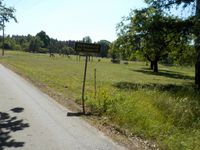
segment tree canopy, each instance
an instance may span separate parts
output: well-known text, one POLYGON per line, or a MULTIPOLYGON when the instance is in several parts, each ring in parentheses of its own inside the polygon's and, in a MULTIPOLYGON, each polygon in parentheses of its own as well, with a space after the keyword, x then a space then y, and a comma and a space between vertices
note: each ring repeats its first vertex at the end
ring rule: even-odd
POLYGON ((50 39, 48 35, 47 36, 46 32, 42 31, 36 34, 36 37, 37 35, 40 39, 44 44, 43 43, 43 48, 48 48, 50 44, 50 39))
POLYGON ((82 38, 84 39, 82 41, 85 43, 92 43, 92 40, 90 36, 86 36, 82 38))
MULTIPOLYGON (((139 10, 133 10, 128 17, 124 17, 122 21, 118 24, 117 28, 118 34, 118 38, 113 44, 111 48, 117 48, 120 52, 122 58, 123 60, 127 55, 131 56, 135 52, 140 50, 139 54, 142 54, 145 59, 151 62, 151 68, 154 72, 158 72, 158 61, 169 58, 169 54, 178 54, 176 53, 170 53, 175 50, 179 53, 183 48, 189 49, 189 45, 192 40, 192 36, 190 33, 190 26, 194 23, 190 20, 184 20, 177 17, 170 16, 168 15, 164 15, 162 11, 158 7, 148 6, 150 7, 139 10)), ((112 50, 112 54, 116 53, 116 51, 112 50)), ((117 56, 116 54, 111 56, 117 56)), ((175 57, 170 57, 173 58, 175 57)))
MULTIPOLYGON (((192 10, 191 15, 188 19, 186 19, 187 21, 192 19, 193 24, 188 28, 193 28, 192 29, 192 32, 195 36, 195 47, 196 55, 195 72, 195 84, 196 84, 198 89, 200 90, 200 29, 200 0, 165 0, 158 0, 160 1, 152 0, 145 0, 148 4, 154 7, 155 7, 159 8, 163 10, 169 9, 168 10, 174 6, 178 6, 182 5, 185 8, 190 5, 193 5, 195 9, 192 10)), ((182 30, 183 28, 187 28, 189 27, 187 26, 182 26, 182 30)))
POLYGON ((0 0, 0 29, 2 29, 4 25, 4 23, 2 22, 6 21, 4 22, 9 22, 9 20, 13 19, 16 23, 17 21, 17 20, 15 16, 16 15, 14 15, 16 10, 12 7, 7 7, 4 3, 3 5, 3 0, 0 0))

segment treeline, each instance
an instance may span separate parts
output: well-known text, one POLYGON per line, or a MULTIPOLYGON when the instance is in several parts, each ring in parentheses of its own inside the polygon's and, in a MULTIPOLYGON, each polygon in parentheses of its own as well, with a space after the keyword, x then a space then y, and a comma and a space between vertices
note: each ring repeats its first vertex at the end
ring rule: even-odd
MULTIPOLYGON (((138 18, 142 15, 139 11, 137 15, 135 12, 133 16, 129 16, 129 20, 134 19, 134 22, 132 21, 128 24, 123 23, 124 19, 117 27, 118 33, 118 38, 112 43, 106 40, 101 40, 95 43, 101 44, 101 49, 99 57, 110 57, 114 62, 118 60, 135 61, 149 61, 152 69, 155 68, 155 72, 158 68, 153 67, 153 63, 160 61, 162 63, 170 65, 172 64, 185 65, 194 65, 195 61, 195 49, 193 43, 194 39, 192 35, 186 35, 178 33, 174 33, 165 29, 165 27, 160 28, 156 27, 156 22, 161 27, 160 20, 147 21, 152 18, 146 14, 145 18, 138 18), (144 27, 136 28, 138 24, 146 24, 149 22, 155 23, 151 28, 146 26, 144 27), (127 31, 125 30, 128 26, 131 29, 127 31), (148 32, 144 35, 142 33, 144 32, 148 32), (144 20, 141 22, 139 21, 144 20)), ((6 36, 4 42, 4 46, 2 40, 2 36, 0 39, 0 44, 1 48, 12 50, 17 50, 34 53, 48 53, 52 54, 54 53, 62 55, 76 55, 75 46, 75 42, 81 42, 92 43, 92 39, 88 36, 82 38, 84 39, 77 41, 73 40, 65 41, 61 41, 56 39, 50 38, 43 30, 34 36, 30 35, 24 36, 16 35, 10 36, 6 36)), ((161 18, 164 20, 174 21, 173 18, 161 18)))
POLYGON ((18 50, 27 52, 38 53, 54 53, 70 55, 71 54, 75 54, 74 47, 76 41, 60 41, 56 39, 51 38, 43 31, 41 31, 34 36, 30 35, 30 34, 26 36, 20 35, 6 36, 3 45, 2 38, 1 36, 1 48, 7 49, 10 50, 18 50))
MULTIPOLYGON (((37 53, 48 53, 53 54, 53 53, 65 55, 72 55, 76 54, 75 47, 75 43, 78 42, 87 42, 88 38, 90 40, 89 42, 92 42, 89 36, 83 38, 83 40, 78 41, 72 40, 66 41, 62 41, 55 39, 51 38, 43 31, 41 31, 34 36, 30 35, 24 36, 18 35, 6 36, 3 45, 3 40, 2 36, 0 39, 0 47, 9 50, 16 50, 28 52, 37 53)), ((108 51, 110 43, 109 41, 105 40, 101 40, 96 43, 99 43, 101 46, 101 50, 99 55, 97 56, 102 57, 107 57, 108 55, 108 51)))

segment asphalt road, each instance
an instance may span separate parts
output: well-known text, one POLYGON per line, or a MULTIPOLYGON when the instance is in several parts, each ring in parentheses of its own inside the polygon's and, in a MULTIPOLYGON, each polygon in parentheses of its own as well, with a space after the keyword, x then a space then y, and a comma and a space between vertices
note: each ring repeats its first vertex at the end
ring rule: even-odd
POLYGON ((51 98, 29 83, 18 75, 1 65, 0 66, 0 130, 0 150, 14 149, 25 150, 112 150, 125 149, 118 145, 111 140, 96 129, 78 117, 72 117, 67 116, 68 110, 56 102, 51 98))

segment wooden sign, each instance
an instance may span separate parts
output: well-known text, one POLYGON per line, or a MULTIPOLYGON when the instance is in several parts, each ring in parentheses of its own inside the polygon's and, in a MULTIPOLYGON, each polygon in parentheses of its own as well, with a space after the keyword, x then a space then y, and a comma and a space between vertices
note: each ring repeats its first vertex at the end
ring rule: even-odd
POLYGON ((100 53, 100 45, 98 44, 94 44, 86 43, 76 42, 75 45, 75 51, 76 51, 81 54, 88 55, 92 54, 96 54, 100 53))
POLYGON ((86 80, 87 70, 88 57, 92 55, 94 55, 100 53, 100 45, 98 44, 94 44, 86 43, 76 42, 75 45, 75 50, 77 53, 77 54, 86 56, 85 63, 84 76, 82 90, 82 104, 83 114, 85 114, 85 97, 84 99, 85 95, 85 84, 86 80))

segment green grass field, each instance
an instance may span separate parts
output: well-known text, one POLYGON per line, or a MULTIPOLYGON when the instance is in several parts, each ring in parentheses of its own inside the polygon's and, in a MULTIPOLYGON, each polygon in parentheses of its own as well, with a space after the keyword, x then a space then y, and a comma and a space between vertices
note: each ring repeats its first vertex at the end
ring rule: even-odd
MULTIPOLYGON (((86 101, 87 107, 94 113, 105 117, 105 121, 114 123, 117 126, 133 134, 149 140, 155 140, 161 149, 166 149, 179 150, 185 149, 200 150, 200 96, 194 89, 194 67, 189 67, 169 66, 159 65, 160 72, 156 74, 149 70, 145 62, 131 62, 127 65, 123 64, 112 64, 109 59, 103 59, 99 62, 95 57, 94 60, 88 64, 88 69, 86 87, 86 101), (97 96, 95 100, 94 96, 94 69, 97 68, 97 96)), ((84 65, 84 58, 81 58, 81 61, 77 61, 75 56, 71 56, 70 58, 59 56, 52 58, 44 54, 35 54, 19 52, 6 52, 6 57, 0 57, 0 62, 8 66, 24 76, 29 78, 33 81, 46 86, 65 97, 73 99, 78 103, 80 102, 84 65)))

